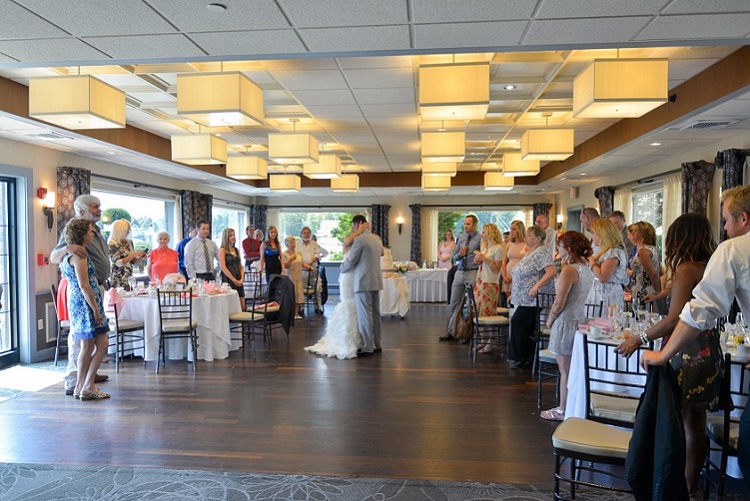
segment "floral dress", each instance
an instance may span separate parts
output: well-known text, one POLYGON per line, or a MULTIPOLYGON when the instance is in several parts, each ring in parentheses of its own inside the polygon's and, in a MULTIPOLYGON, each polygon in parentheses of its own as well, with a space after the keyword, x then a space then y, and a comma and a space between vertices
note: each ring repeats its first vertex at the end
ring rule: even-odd
MULTIPOLYGON (((512 274, 512 291, 511 295, 513 306, 519 306, 536 307, 536 297, 531 297, 530 292, 531 288, 542 278, 548 266, 555 266, 552 257, 548 249, 544 247, 539 247, 524 256, 513 269, 512 274)), ((554 293, 554 280, 550 280, 537 291, 543 293, 554 293)))
POLYGON ((63 260, 60 267, 62 275, 68 280, 67 292, 68 296, 68 308, 71 325, 71 330, 76 340, 87 339, 92 339, 97 335, 109 332, 109 324, 104 312, 102 292, 96 280, 96 270, 91 259, 87 260, 89 283, 93 291, 96 303, 103 320, 102 325, 95 325, 93 314, 80 286, 74 266, 69 262, 71 255, 67 255, 63 260))
POLYGON ((109 252, 112 265, 111 274, 110 278, 112 287, 122 287, 130 291, 128 280, 133 274, 132 262, 123 264, 122 259, 134 252, 133 243, 127 240, 122 242, 113 242, 109 243, 109 252))
POLYGON ((623 286, 627 285, 629 281, 627 274, 627 257, 624 249, 620 248, 610 248, 600 256, 597 262, 600 266, 605 261, 613 258, 618 260, 617 268, 607 282, 602 283, 594 276, 593 284, 589 291, 585 302, 589 304, 597 304, 602 303, 602 311, 601 316, 607 317, 607 309, 610 305, 614 305, 624 311, 624 291, 623 286))
MULTIPOLYGON (((631 282, 632 300, 642 303, 645 296, 650 293, 654 293, 655 290, 649 278, 647 273, 638 256, 638 252, 636 252, 630 261, 630 265, 632 272, 631 282)), ((644 245, 645 249, 651 252, 651 258, 652 264, 657 273, 660 268, 659 257, 655 246, 648 245, 644 245)))
MULTIPOLYGON (((499 280, 499 272, 494 272, 486 262, 482 261, 480 264, 474 289, 474 296, 479 316, 493 316, 497 315, 497 306, 500 287, 499 280)), ((502 261, 503 257, 503 249, 501 244, 494 244, 485 250, 484 254, 488 256, 492 261, 502 261)))

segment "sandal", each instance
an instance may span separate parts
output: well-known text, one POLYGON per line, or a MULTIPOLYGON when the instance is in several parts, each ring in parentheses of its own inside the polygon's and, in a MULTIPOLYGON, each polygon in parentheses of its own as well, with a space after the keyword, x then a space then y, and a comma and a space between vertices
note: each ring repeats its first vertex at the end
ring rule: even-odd
POLYGON ((540 412, 540 417, 545 420, 562 421, 564 420, 565 410, 558 407, 547 410, 540 412))
POLYGON ((109 393, 103 392, 97 389, 92 391, 86 390, 82 390, 80 394, 80 400, 82 401, 98 399, 105 399, 111 396, 109 393))

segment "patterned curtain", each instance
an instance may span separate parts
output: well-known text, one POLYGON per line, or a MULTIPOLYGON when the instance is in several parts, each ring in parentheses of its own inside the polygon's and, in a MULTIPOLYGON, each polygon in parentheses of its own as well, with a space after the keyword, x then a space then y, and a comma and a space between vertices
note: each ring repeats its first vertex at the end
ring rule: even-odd
POLYGON ((181 192, 181 204, 182 214, 183 234, 186 235, 189 233, 189 229, 195 225, 198 220, 205 219, 211 226, 212 220, 212 209, 213 195, 200 193, 193 191, 185 190, 181 192))
MULTIPOLYGON (((536 221, 536 217, 540 215, 547 216, 549 220, 549 214, 553 204, 547 203, 534 203, 533 206, 533 220, 536 221)), ((555 219, 554 215, 550 220, 550 224, 554 229, 555 219)))
POLYGON ((384 247, 389 247, 388 229, 389 225, 388 217, 389 213, 390 205, 372 205, 372 212, 371 231, 381 237, 384 247))
POLYGON ((256 229, 260 229, 263 233, 265 238, 267 226, 267 206, 263 205, 254 205, 250 207, 251 217, 251 221, 255 226, 256 229))
POLYGON ((701 160, 696 162, 689 162, 683 163, 681 167, 682 175, 682 202, 681 213, 696 212, 706 216, 707 208, 707 199, 711 189, 713 176, 715 169, 715 164, 701 160))
MULTIPOLYGON (((743 181, 744 167, 750 154, 750 150, 729 149, 717 153, 715 160, 716 168, 723 169, 722 178, 722 192, 728 189, 743 185, 743 181)), ((721 222, 720 241, 727 240, 727 235, 724 226, 725 222, 724 218, 720 216, 721 222)), ((723 202, 720 208, 720 215, 723 208, 723 202)))
POLYGON ((615 188, 611 186, 606 186, 595 189, 594 194, 599 203, 599 212, 602 217, 608 217, 614 209, 614 200, 615 188))
POLYGON ((421 204, 411 204, 409 206, 412 212, 412 223, 411 246, 411 261, 416 262, 419 266, 422 262, 421 241, 421 204))
POLYGON ((56 196, 57 210, 57 236, 59 237, 68 221, 75 217, 74 201, 79 195, 90 194, 90 178, 91 172, 85 169, 69 167, 57 167, 57 192, 56 196))

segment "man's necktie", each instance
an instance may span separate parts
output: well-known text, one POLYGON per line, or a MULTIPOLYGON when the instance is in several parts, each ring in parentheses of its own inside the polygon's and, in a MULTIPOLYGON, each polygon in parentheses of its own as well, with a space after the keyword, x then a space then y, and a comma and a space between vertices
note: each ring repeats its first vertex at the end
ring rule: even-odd
POLYGON ((202 241, 203 244, 203 248, 205 261, 206 269, 206 273, 210 273, 212 269, 210 256, 208 248, 205 240, 202 241))

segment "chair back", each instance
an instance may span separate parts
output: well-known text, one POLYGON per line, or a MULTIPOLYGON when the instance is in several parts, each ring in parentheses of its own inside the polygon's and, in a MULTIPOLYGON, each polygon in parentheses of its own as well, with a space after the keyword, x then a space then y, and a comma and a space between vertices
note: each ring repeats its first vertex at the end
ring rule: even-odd
POLYGON ((542 329, 546 324, 547 318, 555 299, 555 293, 545 293, 539 292, 536 297, 537 305, 537 309, 536 330, 537 334, 541 333, 542 329))
POLYGON ((586 318, 596 318, 602 316, 603 308, 603 301, 600 301, 598 304, 594 303, 586 303, 585 306, 586 318))
POLYGON ((649 347, 639 347, 629 359, 614 353, 614 344, 589 339, 587 334, 583 334, 583 347, 585 371, 586 418, 592 420, 614 425, 633 428, 637 406, 646 384, 647 373, 640 368, 640 356, 649 347))
POLYGON ((250 270, 246 270, 244 277, 244 283, 245 297, 254 299, 256 295, 260 294, 262 290, 264 274, 260 271, 256 271, 251 268, 250 270))
POLYGON ((190 332, 192 321, 192 293, 190 289, 182 290, 169 290, 157 289, 159 304, 160 327, 163 332, 168 323, 170 327, 169 332, 175 332, 173 327, 178 326, 185 325, 185 332, 190 332))
POLYGON ((57 301, 57 288, 55 284, 54 283, 50 285, 50 291, 52 296, 55 312, 59 323, 60 318, 57 301))

